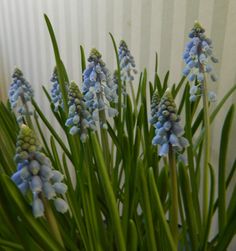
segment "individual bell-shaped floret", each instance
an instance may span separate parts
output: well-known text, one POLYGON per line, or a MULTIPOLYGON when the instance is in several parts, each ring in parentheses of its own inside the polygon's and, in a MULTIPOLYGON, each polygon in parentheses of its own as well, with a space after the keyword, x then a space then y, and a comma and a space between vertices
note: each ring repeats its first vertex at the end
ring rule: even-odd
MULTIPOLYGON (((23 124, 21 126, 19 134, 17 138, 15 160, 17 167, 17 171, 13 174, 11 178, 17 186, 21 192, 25 195, 29 193, 32 195, 32 208, 33 214, 36 218, 44 215, 44 210, 43 198, 50 200, 54 200, 54 205, 59 198, 60 204, 64 204, 63 209, 57 210, 57 211, 65 213, 68 207, 66 202, 62 198, 58 197, 65 194, 67 190, 67 186, 63 182, 63 176, 58 170, 53 170, 52 165, 50 161, 44 154, 41 150, 40 145, 33 131, 27 126, 23 124)), ((58 207, 56 205, 56 210, 58 207)))
MULTIPOLYGON (((217 79, 213 72, 213 68, 210 62, 216 63, 219 61, 214 57, 213 53, 213 49, 212 42, 207 36, 206 38, 205 31, 199 23, 195 21, 195 24, 189 35, 190 41, 186 45, 185 50, 183 56, 184 61, 186 65, 183 71, 183 75, 188 76, 189 82, 197 82, 201 86, 205 79, 205 75, 209 74, 214 83, 217 79)), ((190 98, 191 102, 195 100, 195 96, 191 94, 190 98)), ((199 90, 201 91, 202 89, 200 86, 199 90)))
POLYGON ((121 78, 121 80, 126 82, 131 84, 134 79, 133 73, 134 74, 138 73, 137 72, 135 68, 135 62, 133 57, 130 52, 126 43, 124 40, 121 40, 118 51, 119 60, 120 64, 121 78))
POLYGON ((32 88, 28 81, 24 79, 23 73, 17 68, 16 67, 12 76, 12 80, 13 80, 10 86, 9 93, 9 99, 11 106, 12 109, 18 107, 17 112, 18 114, 17 119, 18 123, 22 123, 25 115, 32 115, 32 112, 28 110, 27 104, 31 99, 34 95, 33 89, 32 88))
POLYGON ((165 156, 168 154, 170 146, 172 146, 173 150, 178 153, 182 152, 189 144, 187 139, 183 137, 184 131, 180 124, 180 118, 177 114, 176 106, 173 98, 169 89, 167 89, 160 101, 159 105, 155 109, 156 113, 154 115, 154 107, 152 108, 153 112, 152 118, 153 116, 157 122, 154 124, 155 130, 155 135, 152 141, 152 145, 159 145, 159 156, 165 156))
POLYGON ((116 109, 111 107, 110 103, 118 103, 118 97, 117 92, 118 86, 115 82, 111 80, 110 74, 104 63, 101 58, 101 54, 95 49, 92 49, 88 61, 89 63, 83 74, 83 79, 82 91, 85 99, 85 103, 92 115, 94 120, 98 120, 99 118, 98 113, 103 110, 108 112, 108 116, 113 117, 117 115, 118 113, 116 109))
POLYGON ((86 139, 88 134, 88 129, 96 130, 96 126, 94 121, 85 103, 84 98, 75 82, 72 82, 69 89, 69 98, 68 96, 69 102, 68 100, 69 111, 68 118, 66 122, 66 126, 70 127, 70 134, 74 135, 74 134, 78 133, 82 142, 85 142, 86 139))

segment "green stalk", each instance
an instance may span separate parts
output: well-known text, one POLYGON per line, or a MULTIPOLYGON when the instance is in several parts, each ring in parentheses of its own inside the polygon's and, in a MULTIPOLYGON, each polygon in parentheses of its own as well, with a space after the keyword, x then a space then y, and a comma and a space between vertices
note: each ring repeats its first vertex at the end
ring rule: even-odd
POLYGON ((178 241, 178 193, 177 176, 176 163, 175 158, 175 154, 171 145, 169 147, 169 160, 170 176, 171 182, 170 186, 170 190, 171 194, 170 195, 171 199, 170 218, 170 223, 174 241, 177 247, 178 241))
POLYGON ((203 189, 203 224, 205 225, 207 221, 208 209, 208 190, 209 192, 208 179, 209 174, 208 171, 208 165, 210 157, 210 128, 208 106, 208 95, 207 97, 208 92, 205 73, 204 75, 203 88, 203 101, 204 121, 204 126, 205 130, 204 139, 204 166, 203 189))
POLYGON ((50 206, 47 200, 41 195, 42 200, 44 205, 45 211, 45 215, 48 222, 50 226, 51 230, 54 235, 56 239, 64 249, 64 244, 59 230, 57 222, 50 206))

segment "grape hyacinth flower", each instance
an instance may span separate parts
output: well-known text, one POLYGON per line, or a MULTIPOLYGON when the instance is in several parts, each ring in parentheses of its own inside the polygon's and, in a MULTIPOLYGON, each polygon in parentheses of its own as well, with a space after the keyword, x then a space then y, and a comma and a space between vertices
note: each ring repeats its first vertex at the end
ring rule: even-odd
POLYGON ((16 154, 14 159, 17 165, 17 171, 13 174, 11 178, 17 186, 21 192, 25 195, 29 193, 32 194, 32 209, 34 217, 39 217, 44 216, 45 207, 44 207, 43 199, 53 200, 56 210, 61 213, 65 213, 68 209, 68 204, 58 195, 64 195, 67 190, 67 186, 62 182, 64 176, 58 171, 53 169, 50 160, 42 153, 41 148, 33 131, 27 126, 23 124, 21 126, 16 145, 16 154))
MULTIPOLYGON (((160 145, 159 150, 159 156, 165 156, 168 154, 170 146, 172 146, 172 149, 177 153, 181 151, 189 145, 188 140, 183 137, 184 131, 180 124, 180 118, 177 114, 176 106, 173 98, 169 89, 167 89, 160 101, 157 107, 152 106, 152 118, 154 118, 154 121, 158 121, 154 124, 155 130, 155 136, 152 141, 152 145, 160 145)), ((154 98, 155 100, 155 95, 154 98)))
POLYGON ((153 93, 151 101, 151 117, 149 122, 153 125, 155 125, 158 121, 158 115, 157 117, 158 110, 158 106, 160 102, 160 98, 157 91, 153 93))
POLYGON ((109 72, 101 58, 101 54, 95 49, 92 49, 89 56, 88 61, 89 63, 83 74, 83 80, 82 90, 84 97, 86 105, 91 113, 95 121, 100 120, 100 124, 102 128, 106 128, 106 123, 104 118, 101 118, 101 111, 107 111, 109 117, 114 117, 119 113, 115 108, 111 107, 108 103, 117 103, 118 101, 117 88, 119 87, 112 80, 109 72))
POLYGON ((124 40, 121 40, 118 51, 118 53, 120 64, 121 76, 121 80, 126 82, 128 83, 132 83, 133 79, 134 81, 133 73, 136 74, 137 72, 135 68, 135 62, 133 57, 130 52, 126 43, 124 40))
MULTIPOLYGON (((190 41, 186 45, 185 50, 183 56, 184 61, 186 65, 183 71, 183 75, 188 76, 189 82, 197 82, 197 85, 194 85, 190 91, 190 101, 195 101, 197 96, 202 94, 203 88, 203 81, 205 81, 205 73, 209 74, 212 81, 214 82, 217 80, 216 76, 212 72, 213 68, 210 62, 217 63, 218 61, 214 56, 212 50, 213 49, 212 42, 207 36, 206 38, 205 31, 199 23, 195 21, 195 25, 189 34, 190 41)), ((214 99, 208 99, 211 101, 215 101, 215 97, 214 99)))
POLYGON ((54 110, 56 112, 57 112, 59 107, 60 107, 64 108, 62 94, 60 90, 60 87, 58 77, 56 66, 53 73, 53 74, 50 80, 52 83, 51 96, 52 102, 53 102, 55 107, 54 110))
POLYGON ((17 111, 19 115, 17 118, 18 123, 22 123, 23 121, 24 116, 28 115, 32 115, 32 111, 29 111, 27 103, 29 102, 34 95, 33 89, 32 88, 28 81, 24 78, 22 71, 17 68, 16 68, 12 76, 13 81, 10 86, 9 93, 9 99, 11 106, 12 109, 16 108, 18 104, 18 108, 17 111))
POLYGON ((70 134, 74 135, 74 134, 78 133, 82 142, 85 142, 88 132, 88 128, 95 130, 96 130, 96 126, 94 121, 84 101, 83 95, 81 93, 76 83, 72 82, 70 85, 69 92, 69 98, 68 96, 69 101, 68 103, 69 109, 69 113, 68 118, 66 122, 66 126, 71 127, 70 130, 70 134))

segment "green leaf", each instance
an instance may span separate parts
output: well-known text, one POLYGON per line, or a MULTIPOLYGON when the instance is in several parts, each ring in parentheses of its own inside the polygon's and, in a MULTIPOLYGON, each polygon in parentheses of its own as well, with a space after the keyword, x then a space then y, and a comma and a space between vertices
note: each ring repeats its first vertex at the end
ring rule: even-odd
POLYGON ((210 165, 209 164, 210 174, 210 191, 209 206, 207 219, 207 223, 205 227, 202 231, 203 231, 203 236, 202 234, 203 239, 200 250, 206 250, 206 248, 208 244, 208 238, 210 230, 213 214, 214 203, 215 189, 215 179, 214 168, 210 165))
POLYGON ((22 245, 21 245, 17 243, 13 243, 12 241, 8 241, 1 238, 0 239, 0 247, 10 248, 16 250, 25 250, 22 245))
POLYGON ((66 154, 69 159, 73 162, 72 156, 71 155, 69 151, 60 137, 54 129, 50 122, 48 121, 39 107, 36 102, 32 99, 32 103, 36 111, 44 123, 52 134, 59 144, 63 150, 66 154))
POLYGON ((231 241, 235 235, 236 217, 236 202, 235 205, 233 209, 232 217, 229 220, 227 224, 222 231, 221 234, 218 239, 218 243, 215 248, 214 246, 214 251, 223 251, 227 250, 227 248, 231 241))
POLYGON ((159 174, 157 183, 160 199, 163 205, 167 198, 168 192, 168 185, 167 187, 168 179, 168 170, 165 165, 165 167, 160 171, 160 174, 159 174))
MULTIPOLYGON (((236 89, 236 85, 234 85, 225 95, 211 114, 210 117, 210 124, 212 123, 219 112, 225 103, 228 99, 233 93, 236 89)), ((203 128, 200 134, 196 140, 195 147, 193 148, 197 149, 202 141, 203 139, 205 129, 203 128)))
POLYGON ((80 46, 81 60, 81 65, 82 75, 85 70, 86 68, 86 61, 85 54, 84 50, 82 46, 80 46))
POLYGON ((150 201, 150 197, 148 189, 147 176, 145 173, 145 165, 143 161, 139 159, 138 164, 138 172, 139 172, 141 187, 140 185, 141 195, 142 211, 143 209, 145 219, 147 223, 145 225, 147 237, 147 242, 148 250, 156 251, 157 249, 155 237, 155 233, 154 229, 152 213, 150 201))
POLYGON ((191 127, 192 121, 191 110, 191 106, 189 98, 189 84, 187 84, 185 90, 185 119, 186 123, 185 128, 186 137, 188 140, 190 145, 187 149, 188 161, 188 169, 190 174, 191 188, 193 192, 193 198, 194 208, 196 215, 198 219, 197 223, 198 231, 201 227, 201 221, 200 206, 198 197, 198 193, 196 180, 194 166, 194 156, 193 147, 192 132, 191 127))
POLYGON ((165 215, 165 213, 162 206, 163 204, 160 198, 158 190, 155 182, 153 170, 152 168, 149 168, 148 178, 149 182, 150 189, 154 200, 158 215, 158 219, 161 223, 162 224, 165 235, 166 239, 167 238, 169 246, 170 246, 170 250, 174 251, 177 250, 168 224, 167 223, 165 215))
POLYGON ((167 90, 168 84, 169 72, 168 70, 164 78, 163 87, 163 92, 165 92, 166 88, 167 90))
POLYGON ((133 251, 137 251, 138 245, 138 241, 137 230, 135 224, 133 220, 129 220, 129 237, 128 239, 130 240, 128 246, 128 250, 133 251))
POLYGON ((141 95, 141 91, 142 83, 143 73, 141 72, 139 77, 138 90, 136 96, 136 104, 140 103, 139 102, 140 97, 141 95))
POLYGON ((162 85, 158 74, 156 72, 155 76, 154 87, 154 89, 158 91, 159 96, 162 97, 163 93, 164 93, 164 89, 162 89, 162 85))
POLYGON ((232 105, 229 110, 226 116, 222 130, 221 134, 221 138, 219 156, 219 175, 218 173, 219 181, 218 193, 219 195, 219 205, 218 214, 219 230, 223 229, 225 225, 227 220, 226 216, 226 164, 227 152, 230 134, 230 131, 232 124, 234 112, 234 105, 232 105))
POLYGON ((122 116, 121 112, 122 108, 122 85, 121 76, 120 67, 120 63, 119 59, 117 46, 114 38, 112 34, 110 33, 108 34, 110 35, 112 42, 115 53, 116 61, 117 70, 118 88, 118 124, 118 134, 120 138, 121 136, 121 120, 122 116))
POLYGON ((186 79, 186 78, 187 77, 183 76, 180 81, 177 85, 178 86, 174 89, 173 98, 175 98, 178 94, 181 89, 181 88, 183 85, 186 79))
POLYGON ((129 141, 130 146, 133 147, 133 138, 134 128, 134 124, 132 110, 132 104, 129 96, 127 96, 127 103, 126 120, 126 128, 128 133, 129 141))
POLYGON ((117 239, 117 247, 118 245, 120 251, 126 251, 124 237, 122 231, 122 229, 120 221, 118 209, 116 204, 116 200, 114 194, 111 183, 109 179, 109 176, 107 172, 107 167, 106 167, 102 152, 101 147, 100 147, 95 133, 91 133, 91 138, 93 145, 95 156, 95 157, 102 180, 104 189, 106 192, 106 197, 110 212, 114 226, 114 233, 117 239))
POLYGON ((61 59, 55 35, 50 21, 46 14, 44 14, 44 17, 47 25, 51 40, 54 52, 55 57, 56 65, 58 76, 60 88, 62 94, 65 111, 68 112, 68 100, 67 95, 66 84, 68 84, 69 83, 68 78, 65 74, 65 69, 61 59))
POLYGON ((181 164, 179 166, 179 170, 180 186, 182 194, 183 202, 186 218, 187 224, 189 228, 189 232, 191 243, 192 248, 194 251, 197 250, 198 237, 196 217, 191 191, 191 189, 188 175, 187 174, 186 168, 181 164))

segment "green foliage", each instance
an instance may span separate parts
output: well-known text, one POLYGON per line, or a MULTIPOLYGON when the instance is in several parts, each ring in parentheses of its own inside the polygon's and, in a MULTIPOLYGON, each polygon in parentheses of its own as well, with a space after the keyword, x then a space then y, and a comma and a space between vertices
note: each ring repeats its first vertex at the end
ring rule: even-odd
MULTIPOLYGON (((52 42, 61 90, 65 108, 55 112, 50 96, 43 86, 43 90, 49 101, 48 106, 63 131, 63 139, 54 128, 35 100, 30 100, 35 111, 34 118, 35 131, 43 146, 43 151, 51 161, 55 169, 61 171, 64 175, 68 190, 65 196, 69 206, 69 213, 63 215, 52 209, 58 229, 62 237, 63 246, 53 232, 46 218, 35 219, 32 214, 31 207, 24 198, 10 178, 16 168, 14 161, 16 139, 19 129, 16 119, 8 104, 0 103, 0 246, 0 250, 8 251, 13 250, 89 250, 122 250, 151 250, 173 250, 215 250, 220 251, 226 250, 235 234, 236 216, 236 189, 233 178, 236 168, 236 160, 230 168, 228 164, 228 148, 231 137, 231 130, 234 113, 234 104, 230 108, 222 125, 221 138, 219 150, 219 163, 208 162, 209 174, 209 186, 207 218, 203 223, 203 213, 200 208, 199 192, 202 188, 203 175, 202 160, 205 130, 203 123, 203 110, 198 99, 193 105, 189 101, 189 85, 184 76, 177 84, 169 85, 169 70, 162 81, 158 74, 158 57, 155 58, 155 70, 153 83, 150 79, 145 68, 137 80, 137 93, 133 100, 128 94, 123 107, 122 84, 117 46, 114 37, 110 34, 117 62, 118 82, 118 117, 108 121, 108 128, 105 132, 109 142, 106 146, 106 154, 103 149, 101 135, 97 132, 89 132, 89 137, 85 144, 81 142, 79 136, 72 136, 65 125, 68 113, 67 88, 69 81, 65 68, 59 53, 58 47, 52 26, 47 16, 44 15, 52 42), (157 155, 157 147, 152 146, 152 139, 154 135, 154 129, 149 123, 149 98, 157 90, 160 98, 168 87, 171 88, 172 95, 179 98, 178 113, 185 118, 185 136, 191 145, 187 148, 187 166, 179 161, 175 155, 177 178, 177 192, 179 208, 177 212, 180 216, 176 243, 168 215, 172 207, 171 182, 169 171, 169 163, 166 158, 162 159, 157 155), (217 212, 219 223, 218 231, 213 238, 209 237, 212 220, 217 212), (42 124, 50 137, 50 141, 46 139, 42 124), (232 195, 228 190, 228 186, 234 186, 232 195), (218 180, 214 176, 219 173, 218 180), (226 204, 226 197, 230 199, 226 204)), ((234 85, 217 104, 210 116, 210 124, 212 124, 227 100, 236 89, 234 85)), ((84 48, 80 46, 82 73, 86 67, 84 48)))

